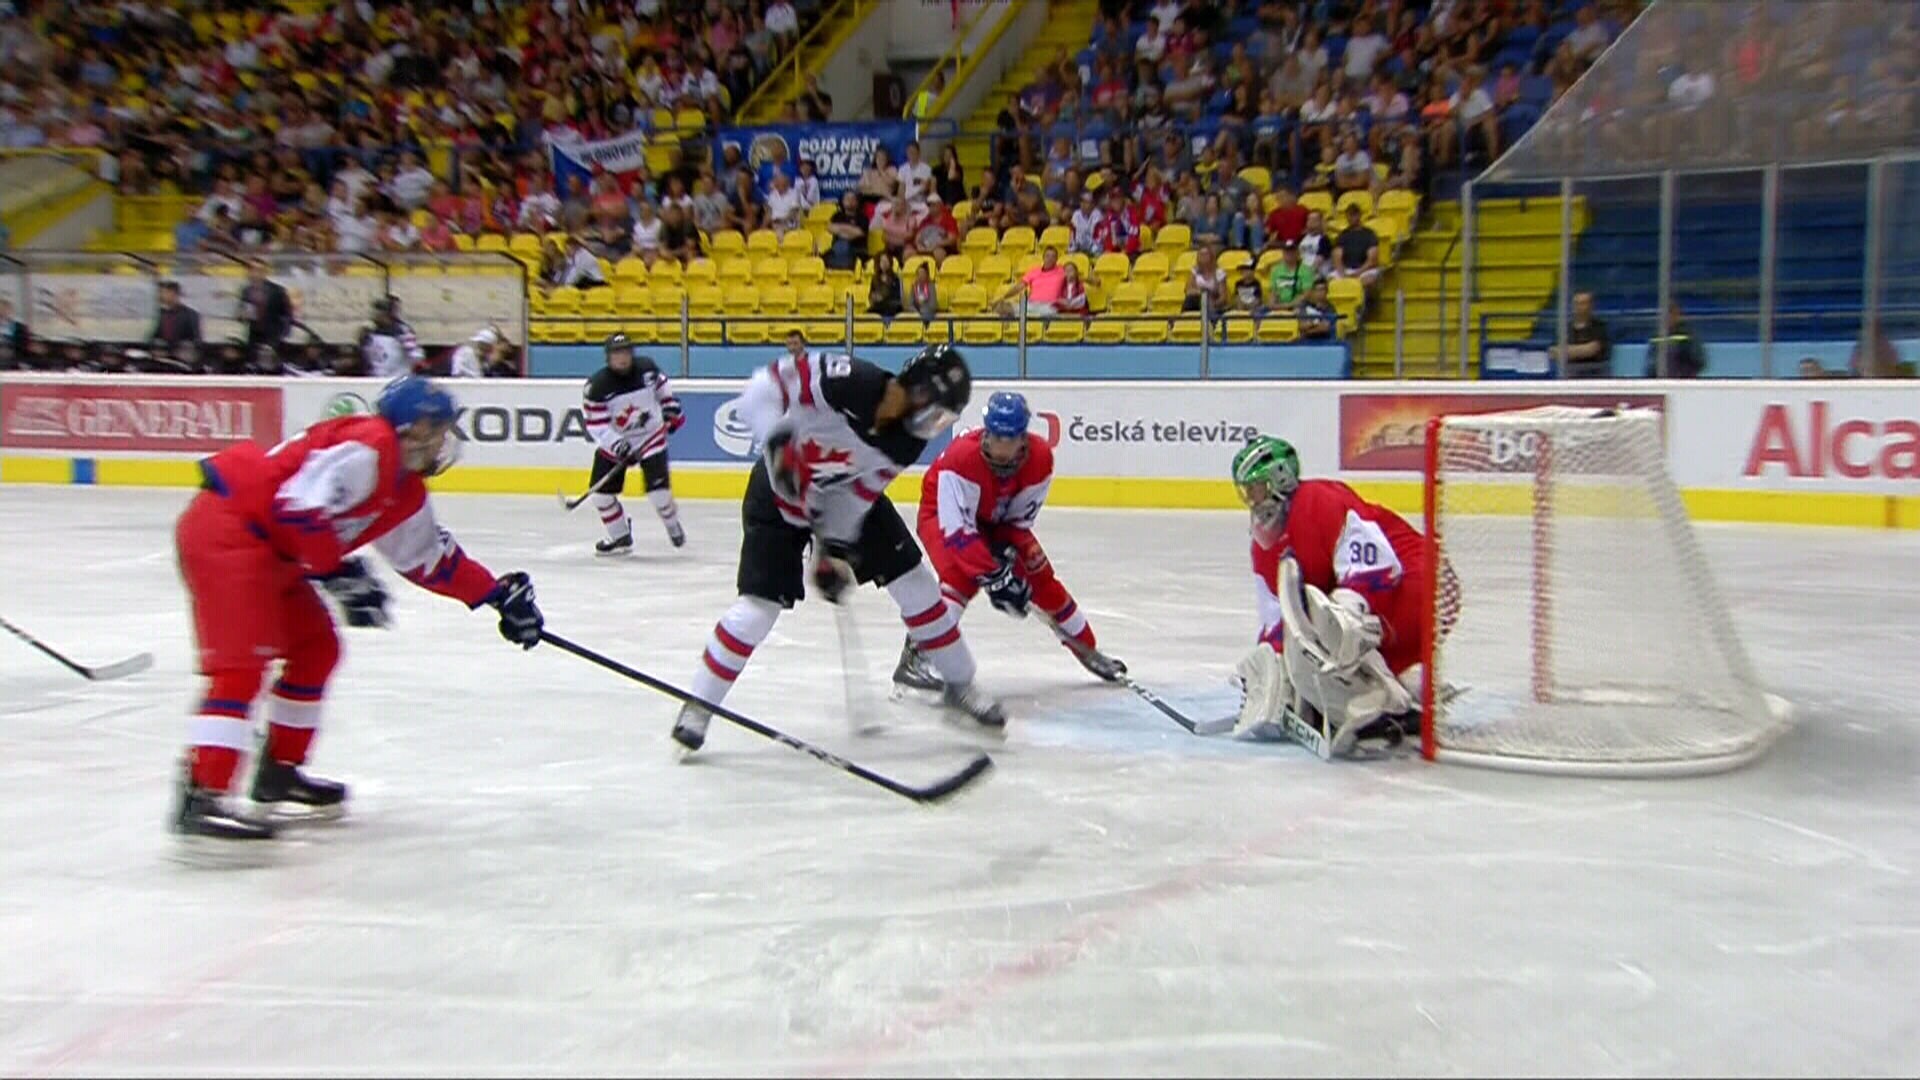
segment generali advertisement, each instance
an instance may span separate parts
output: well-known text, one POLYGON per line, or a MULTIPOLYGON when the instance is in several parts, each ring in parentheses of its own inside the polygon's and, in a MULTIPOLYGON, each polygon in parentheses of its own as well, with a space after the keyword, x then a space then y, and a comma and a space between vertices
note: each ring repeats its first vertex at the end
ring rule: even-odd
MULTIPOLYGON (((979 409, 995 389, 1025 392, 1035 415, 1032 431, 1055 446, 1058 475, 1062 477, 1221 480, 1236 449, 1255 431, 1280 435, 1295 443, 1307 474, 1407 480, 1419 476, 1425 422, 1438 413, 1479 413, 1547 404, 1646 407, 1662 410, 1671 471, 1682 488, 1920 495, 1920 383, 1812 380, 1804 383, 1615 383, 1559 394, 1552 388, 1490 393, 1483 384, 1424 384, 1417 390, 1358 388, 1353 383, 1108 383, 1044 382, 979 384, 961 431, 978 422, 979 409)), ((243 439, 271 443, 325 416, 369 409, 381 386, 374 380, 232 380, 142 377, 0 376, 0 451, 37 454, 139 453, 158 457, 198 455, 243 439)), ((449 381, 461 405, 458 428, 466 462, 482 466, 585 467, 592 447, 581 414, 580 383, 569 380, 449 381)), ((752 459, 751 437, 735 408, 738 380, 681 380, 676 383, 690 421, 670 443, 676 461, 698 467, 741 468, 752 459)))

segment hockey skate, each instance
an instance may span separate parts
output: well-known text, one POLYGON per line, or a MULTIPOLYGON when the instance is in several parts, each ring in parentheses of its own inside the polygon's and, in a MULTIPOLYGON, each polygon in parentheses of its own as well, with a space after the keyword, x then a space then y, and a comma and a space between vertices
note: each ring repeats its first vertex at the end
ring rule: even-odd
POLYGON ((686 544, 686 534, 680 523, 676 520, 666 525, 667 534, 673 547, 678 549, 686 544))
POLYGON ((712 714, 702 706, 689 702, 684 704, 675 722, 671 735, 680 748, 680 756, 684 758, 700 749, 703 745, 712 714))
POLYGON ((224 865, 242 865, 264 856, 272 845, 255 842, 271 840, 277 833, 274 824, 244 815, 233 808, 231 800, 218 792, 192 784, 190 775, 183 773, 178 783, 176 807, 168 826, 181 843, 181 861, 191 864, 224 865))
POLYGON ((925 658, 915 647, 910 636, 903 645, 900 657, 892 676, 895 698, 908 690, 940 692, 944 685, 943 680, 933 670, 925 658))
POLYGON ((942 702, 949 718, 959 726, 995 738, 1004 738, 1005 718, 1004 711, 999 703, 979 690, 976 685, 971 683, 963 686, 941 685, 942 702))
POLYGON ((307 776, 295 765, 263 759, 255 775, 251 796, 253 801, 267 808, 274 819, 281 821, 331 821, 344 816, 348 789, 343 783, 307 776))
POLYGON ((595 544, 595 553, 600 556, 617 556, 629 554, 633 548, 633 540, 631 532, 620 537, 604 539, 595 544))

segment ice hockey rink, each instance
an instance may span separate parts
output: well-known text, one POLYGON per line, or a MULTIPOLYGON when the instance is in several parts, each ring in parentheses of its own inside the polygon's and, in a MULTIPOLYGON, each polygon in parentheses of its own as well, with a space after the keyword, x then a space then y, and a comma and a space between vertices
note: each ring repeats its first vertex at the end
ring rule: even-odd
MULTIPOLYGON (((1920 673, 1913 657, 1920 549, 1909 534, 1707 525, 1699 528, 1757 668, 1800 721, 1760 764, 1729 775, 1680 780, 1547 779, 1399 759, 1327 765, 1295 747, 1191 737, 1125 690, 1094 683, 1041 627, 976 607, 964 626, 1013 723, 992 777, 951 804, 921 808, 722 722, 698 763, 677 765, 667 747, 673 702, 549 647, 524 654, 499 639, 492 619, 396 581, 396 628, 350 632, 313 765, 355 787, 348 821, 288 835, 266 867, 217 871, 176 865, 163 826, 195 681, 170 529, 186 491, 0 487, 0 614, 89 663, 151 649, 156 668, 120 682, 89 685, 8 637, 0 642, 0 1071, 9 1075, 324 1074, 1894 1074, 1919 1070, 1920 673)), ((1143 683, 1202 717, 1223 716, 1238 700, 1225 678, 1255 632, 1240 514, 1047 510, 1039 533, 1103 639, 1143 683)), ((442 497, 440 516, 490 568, 531 571, 551 630, 681 682, 733 590, 737 506, 687 506, 690 547, 672 552, 640 499, 636 556, 595 560, 593 514, 564 515, 551 497, 442 497)), ((728 704, 875 767, 920 782, 961 763, 973 747, 920 704, 885 700, 900 624, 880 593, 855 600, 882 735, 850 735, 833 617, 817 602, 783 617, 728 704)))

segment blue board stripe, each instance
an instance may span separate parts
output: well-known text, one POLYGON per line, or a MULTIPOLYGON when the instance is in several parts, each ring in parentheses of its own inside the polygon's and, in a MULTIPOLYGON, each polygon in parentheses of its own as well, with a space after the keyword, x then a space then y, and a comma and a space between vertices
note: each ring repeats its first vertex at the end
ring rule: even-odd
POLYGON ((95 460, 90 458, 77 458, 72 460, 72 483, 82 485, 92 485, 96 483, 95 460))

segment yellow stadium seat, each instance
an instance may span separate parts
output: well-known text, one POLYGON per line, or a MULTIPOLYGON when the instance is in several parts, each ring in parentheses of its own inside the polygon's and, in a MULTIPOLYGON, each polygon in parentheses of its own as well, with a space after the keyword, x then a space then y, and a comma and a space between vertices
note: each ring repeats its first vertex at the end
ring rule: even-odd
POLYGON ((1256 262, 1256 272, 1264 289, 1271 266, 1281 261, 1283 253, 1277 250, 1269 250, 1261 253, 1256 262))
POLYGON ((717 266, 713 261, 705 258, 696 258, 689 261, 683 270, 682 279, 687 286, 716 284, 718 279, 717 266))
POLYGON ((1093 263, 1094 276, 1104 285, 1110 289, 1127 280, 1131 272, 1132 264, 1127 255, 1117 252, 1108 252, 1099 256, 1093 263))
POLYGON ((748 317, 734 317, 727 320, 726 331, 729 341, 738 344, 766 344, 773 340, 776 327, 763 319, 748 317))
POLYGON ((1088 322, 1085 333, 1085 341, 1090 344, 1119 344, 1125 340, 1126 320, 1116 317, 1099 317, 1088 322))
POLYGON ((1242 314, 1223 319, 1221 335, 1227 343, 1240 344, 1252 342, 1255 334, 1255 324, 1253 319, 1242 314))
POLYGON ((718 282, 727 285, 751 283, 754 277, 752 261, 743 255, 722 257, 718 262, 718 282))
POLYGON ((1359 312, 1365 303, 1365 289, 1359 279, 1351 277, 1337 277, 1328 281, 1328 300, 1343 318, 1353 318, 1357 320, 1359 312))
POLYGON ((717 345, 724 344, 726 339, 726 322, 719 318, 691 318, 687 325, 687 340, 692 343, 706 345, 717 345))
POLYGON ((985 311, 989 298, 986 290, 982 285, 968 283, 962 285, 950 292, 941 293, 947 300, 947 309, 959 314, 977 314, 985 311))
POLYGON ((649 269, 649 284, 662 284, 681 285, 683 280, 683 269, 678 259, 663 257, 656 260, 649 269))
POLYGON ((838 203, 831 201, 823 201, 810 208, 805 219, 810 223, 825 223, 829 222, 838 208, 838 203))
POLYGON ((989 345, 1001 343, 1003 337, 1003 325, 999 319, 975 318, 961 321, 958 325, 958 339, 961 343, 976 345, 989 345))
POLYGON ((463 252, 471 252, 475 250, 475 238, 464 233, 454 233, 452 238, 456 251, 463 252))
POLYGON ((1334 203, 1331 196, 1326 191, 1311 191, 1302 193, 1298 201, 1301 206, 1310 212, 1320 212, 1324 216, 1331 215, 1334 203))
POLYGON ((723 310, 730 315, 754 315, 758 309, 760 302, 759 292, 751 285, 732 287, 723 291, 723 310))
POLYGON ((584 290, 581 295, 580 312, 584 317, 596 318, 612 316, 614 309, 615 292, 612 287, 603 286, 584 290))
POLYGON ((824 282, 826 271, 824 261, 817 256, 809 255, 788 260, 789 281, 799 285, 824 282))
POLYGON ((1371 194, 1364 190, 1353 190, 1342 194, 1336 204, 1336 211, 1342 222, 1345 221, 1346 208, 1351 205, 1356 205, 1360 207, 1363 218, 1373 213, 1374 202, 1371 194))
POLYGON ((1256 338, 1263 343, 1290 343, 1298 339, 1299 334, 1297 317, 1277 313, 1260 320, 1256 332, 1256 338))
POLYGON ((688 311, 694 315, 717 315, 727 312, 726 297, 721 289, 713 285, 692 284, 686 287, 685 292, 688 311))
POLYGON ((643 261, 636 257, 629 255, 615 263, 613 278, 616 284, 642 284, 648 279, 647 270, 643 261))
POLYGON ((938 275, 940 289, 955 288, 972 281, 974 273, 974 260, 967 254, 961 253, 948 256, 941 263, 938 275))
POLYGON ((651 321, 644 318, 628 318, 621 321, 621 331, 627 335, 630 340, 638 344, 650 344, 657 341, 657 333, 655 324, 651 321))
POLYGON ((1063 263, 1074 266, 1082 283, 1089 282, 1092 264, 1089 258, 1085 253, 1073 252, 1062 257, 1063 263))
POLYGON ((561 286, 549 290, 546 297, 545 311, 551 317, 567 317, 576 316, 580 313, 581 295, 577 288, 561 286))
POLYGON ((683 301, 687 300, 686 290, 677 284, 666 284, 654 283, 649 288, 653 311, 656 317, 679 318, 682 313, 683 301))
POLYGON ((854 341, 856 345, 872 345, 882 343, 886 329, 884 321, 876 317, 856 317, 854 324, 854 341))
POLYGON ((1128 281, 1114 288, 1109 295, 1108 311, 1116 315, 1136 315, 1146 312, 1150 296, 1150 287, 1144 283, 1136 281, 1128 281))
POLYGON ((962 252, 976 257, 997 252, 999 248, 999 238, 994 229, 987 227, 975 227, 967 231, 962 242, 962 252))
POLYGON ((1039 236, 1038 245, 1042 250, 1049 245, 1055 247, 1064 258, 1072 241, 1072 234, 1071 229, 1063 225, 1052 225, 1043 230, 1039 236))
POLYGON ((482 252, 504 252, 508 250, 508 243, 506 237, 498 233, 489 233, 481 234, 475 242, 475 250, 482 252))
POLYGON ((517 254, 530 255, 537 258, 541 255, 541 241, 539 236, 529 233, 515 233, 509 242, 507 249, 517 254))
POLYGON ((1260 166, 1247 166, 1239 170, 1237 177, 1250 185, 1257 191, 1263 193, 1270 191, 1272 187, 1271 177, 1268 169, 1260 166))
POLYGON ((769 316, 792 317, 798 310, 798 298, 797 291, 792 285, 768 284, 760 287, 758 298, 761 313, 769 316))
POLYGON ((784 256, 775 255, 757 259, 753 265, 754 282, 762 285, 770 283, 786 284, 788 280, 788 263, 784 256))
POLYGON ((925 338, 925 327, 918 318, 910 314, 904 314, 892 320, 886 328, 883 339, 886 344, 895 345, 910 345, 921 344, 925 338))
POLYGON ((973 205, 970 200, 962 200, 953 204, 952 211, 957 223, 965 227, 966 223, 973 217, 973 205))
POLYGON ((802 328, 806 342, 813 347, 838 346, 843 347, 848 346, 845 321, 815 320, 804 323, 802 328))
POLYGON ((1126 322, 1124 334, 1126 342, 1130 344, 1163 344, 1168 341, 1169 327, 1166 321, 1159 319, 1131 319, 1126 322))
POLYGON ((1047 321, 1040 337, 1047 344, 1080 344, 1084 339, 1087 325, 1085 321, 1077 318, 1058 318, 1047 321))
POLYGON ((1017 277, 1023 278, 1028 271, 1042 265, 1043 257, 1037 253, 1031 253, 1020 258, 1012 267, 1012 274, 1017 277))
POLYGON ((780 249, 789 259, 815 255, 814 240, 812 234, 803 229, 792 229, 782 236, 779 245, 780 249))
POLYGON ((1148 251, 1135 258, 1129 280, 1142 283, 1150 287, 1165 279, 1169 275, 1170 259, 1166 254, 1156 251, 1148 251))
POLYGON ((1186 251, 1192 246, 1192 235, 1190 227, 1181 223, 1170 223, 1160 229, 1154 239, 1154 250, 1170 257, 1186 251))
POLYGON ((1242 249, 1233 249, 1221 253, 1217 261, 1218 266, 1230 275, 1237 273, 1240 268, 1251 263, 1253 257, 1250 252, 1242 249))
POLYGON ((569 319, 547 324, 546 341, 560 344, 585 342, 587 338, 587 328, 583 321, 569 319))
POLYGON ((712 232, 709 241, 709 250, 716 259, 729 255, 744 255, 746 250, 746 242, 744 237, 738 230, 725 229, 712 232))
POLYGON ((938 263, 934 256, 922 254, 916 254, 905 259, 898 268, 898 273, 904 285, 909 284, 915 280, 918 270, 922 266, 927 266, 931 275, 938 275, 938 263))
POLYGON ((674 128, 682 134, 696 133, 704 129, 706 121, 705 113, 696 108, 680 109, 674 113, 674 128))
POLYGON ((1183 309, 1186 297, 1184 282, 1177 280, 1169 280, 1156 285, 1150 295, 1148 310, 1156 314, 1169 315, 1179 314, 1183 309))
POLYGON ((834 287, 823 282, 817 282, 801 286, 798 294, 800 312, 811 315, 821 315, 833 313, 837 306, 837 292, 834 287))
POLYGON ((1183 344, 1199 344, 1202 340, 1204 332, 1202 319, 1197 315, 1190 315, 1176 319, 1171 325, 1169 332, 1169 340, 1174 343, 1183 344))
POLYGON ((1036 245, 1036 237, 1033 229, 1026 226, 1015 226, 1010 228, 1001 236, 998 252, 1014 259, 1033 251, 1036 245))
POLYGON ((757 229, 747 237, 746 244, 748 252, 758 257, 779 254, 779 237, 770 229, 757 229))
POLYGON ((1002 253, 987 256, 978 260, 974 266, 973 279, 991 291, 1003 289, 1014 277, 1014 268, 1008 256, 1002 253))
POLYGON ((1382 193, 1378 201, 1377 209, 1382 212, 1390 212, 1403 213, 1410 219, 1418 214, 1419 198, 1416 193, 1403 189, 1391 189, 1382 193))
POLYGON ((1197 260, 1197 253, 1191 249, 1180 252, 1174 256, 1170 266, 1169 278, 1184 282, 1192 272, 1197 260))

